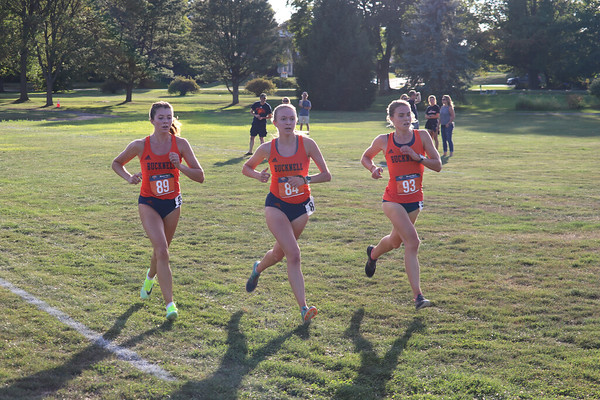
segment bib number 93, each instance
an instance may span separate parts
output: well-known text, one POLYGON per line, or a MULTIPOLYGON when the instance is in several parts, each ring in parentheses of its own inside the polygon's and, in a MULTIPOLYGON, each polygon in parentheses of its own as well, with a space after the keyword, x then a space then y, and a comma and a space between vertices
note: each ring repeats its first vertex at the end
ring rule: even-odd
POLYGON ((401 176, 396 176, 397 195, 406 195, 415 193, 419 191, 421 187, 421 175, 417 173, 413 174, 401 176))

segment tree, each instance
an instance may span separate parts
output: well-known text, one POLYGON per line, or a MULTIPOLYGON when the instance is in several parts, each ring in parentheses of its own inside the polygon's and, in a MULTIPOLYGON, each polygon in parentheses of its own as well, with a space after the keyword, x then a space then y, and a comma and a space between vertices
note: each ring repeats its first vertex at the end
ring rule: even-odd
POLYGON ((412 1, 402 0, 354 0, 364 19, 364 25, 365 29, 368 33, 369 41, 375 50, 376 60, 376 71, 380 94, 386 94, 391 90, 389 81, 390 63, 393 51, 400 42, 404 24, 404 17, 408 8, 412 1))
POLYGON ((469 45, 465 29, 465 13, 458 0, 421 0, 417 5, 415 14, 400 48, 403 65, 402 69, 409 79, 410 84, 414 86, 421 82, 425 84, 428 93, 448 94, 460 97, 464 92, 470 80, 470 73, 474 71, 476 66, 469 56, 469 45))
POLYGON ((288 28, 289 32, 293 33, 293 40, 296 48, 299 48, 299 43, 307 36, 310 31, 310 27, 312 23, 313 17, 314 0, 291 0, 287 2, 294 10, 288 22, 288 28))
POLYGON ((126 90, 126 102, 132 101, 132 94, 134 87, 145 79, 149 79, 160 71, 166 74, 171 74, 172 63, 170 59, 171 50, 189 31, 185 16, 187 5, 186 0, 96 0, 103 15, 105 23, 108 27, 109 35, 103 38, 102 49, 104 53, 105 75, 110 78, 123 82, 126 90))
POLYGON ((329 110, 360 110, 368 107, 374 102, 376 87, 372 82, 374 75, 374 55, 356 7, 345 0, 321 0, 316 2, 314 9, 314 18, 310 30, 300 43, 300 58, 296 67, 296 75, 300 90, 309 92, 314 107, 329 110))
POLYGON ((193 29, 196 39, 201 47, 201 53, 204 60, 204 74, 217 76, 226 84, 227 88, 232 95, 232 104, 239 104, 239 85, 253 73, 264 73, 274 64, 276 55, 280 50, 278 33, 273 11, 267 0, 197 0, 195 4, 192 17, 193 29))
POLYGON ((1 7, 11 13, 15 20, 16 24, 15 46, 18 50, 19 56, 20 84, 20 98, 15 102, 24 102, 29 100, 27 85, 27 73, 30 61, 30 54, 32 43, 46 14, 45 4, 44 0, 2 0, 1 7))
POLYGON ((486 28, 484 33, 487 37, 487 49, 482 55, 489 63, 509 65, 517 74, 527 74, 529 88, 538 88, 540 83, 539 76, 543 74, 548 88, 564 88, 565 84, 576 83, 583 85, 600 72, 600 41, 600 0, 496 0, 478 4, 478 13, 486 28))
POLYGON ((47 13, 41 25, 39 33, 35 42, 35 51, 46 85, 46 106, 51 106, 53 102, 54 83, 67 63, 80 48, 83 40, 88 36, 83 34, 84 27, 89 23, 90 15, 84 0, 46 0, 46 9, 47 13))
POLYGON ((7 8, 2 5, 2 1, 0 0, 0 92, 4 92, 4 78, 7 76, 16 74, 18 70, 18 54, 17 49, 14 45, 17 40, 16 34, 18 30, 16 20, 9 12, 7 8))

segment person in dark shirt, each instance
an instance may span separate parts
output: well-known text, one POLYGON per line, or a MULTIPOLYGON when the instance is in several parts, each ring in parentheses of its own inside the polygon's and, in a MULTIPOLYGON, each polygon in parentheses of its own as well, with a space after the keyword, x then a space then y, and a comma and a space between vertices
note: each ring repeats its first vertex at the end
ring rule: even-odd
POLYGON ((440 107, 436 103, 436 99, 434 95, 430 95, 428 98, 429 105, 426 110, 426 119, 427 119, 425 127, 434 141, 437 150, 439 150, 439 143, 438 139, 439 127, 440 107))
POLYGON ((246 155, 252 155, 255 138, 258 134, 261 144, 264 143, 267 132, 266 128, 267 120, 272 118, 272 110, 270 105, 266 102, 267 98, 266 94, 262 93, 259 97, 259 101, 252 104, 251 109, 251 114, 253 115, 253 119, 250 131, 250 138, 249 149, 246 155))
POLYGON ((416 105, 417 104, 421 102, 421 96, 420 92, 416 92, 415 90, 410 90, 409 93, 409 98, 408 102, 410 106, 410 108, 414 116, 413 129, 419 129, 418 112, 416 105))

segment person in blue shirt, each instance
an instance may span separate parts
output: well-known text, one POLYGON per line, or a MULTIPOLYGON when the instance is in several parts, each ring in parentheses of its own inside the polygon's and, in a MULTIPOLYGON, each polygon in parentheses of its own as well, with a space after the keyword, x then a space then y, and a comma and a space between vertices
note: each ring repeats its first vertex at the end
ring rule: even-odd
POLYGON ((308 99, 308 92, 303 92, 301 96, 302 97, 299 103, 298 122, 300 125, 300 130, 303 131, 303 125, 306 124, 306 129, 308 135, 310 130, 309 123, 309 112, 312 107, 311 103, 308 99))

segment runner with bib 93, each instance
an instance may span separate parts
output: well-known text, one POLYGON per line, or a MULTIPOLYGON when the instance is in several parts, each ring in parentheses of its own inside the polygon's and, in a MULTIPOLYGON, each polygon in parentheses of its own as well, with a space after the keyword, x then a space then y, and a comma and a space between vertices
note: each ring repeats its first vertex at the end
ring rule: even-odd
POLYGON ((395 128, 394 132, 377 136, 369 147, 363 154, 361 160, 362 165, 370 171, 372 179, 382 179, 383 169, 373 164, 373 159, 380 151, 385 154, 389 175, 388 184, 384 193, 382 207, 385 214, 392 223, 392 232, 381 239, 377 245, 367 247, 367 260, 364 271, 368 277, 372 277, 375 272, 377 259, 384 254, 404 244, 404 258, 405 268, 413 293, 416 310, 430 306, 430 301, 423 296, 420 285, 420 271, 418 252, 420 241, 414 225, 423 204, 422 178, 425 167, 437 172, 441 171, 442 167, 440 156, 427 130, 412 129, 413 117, 409 103, 403 100, 395 100, 387 107, 387 120, 395 128))

